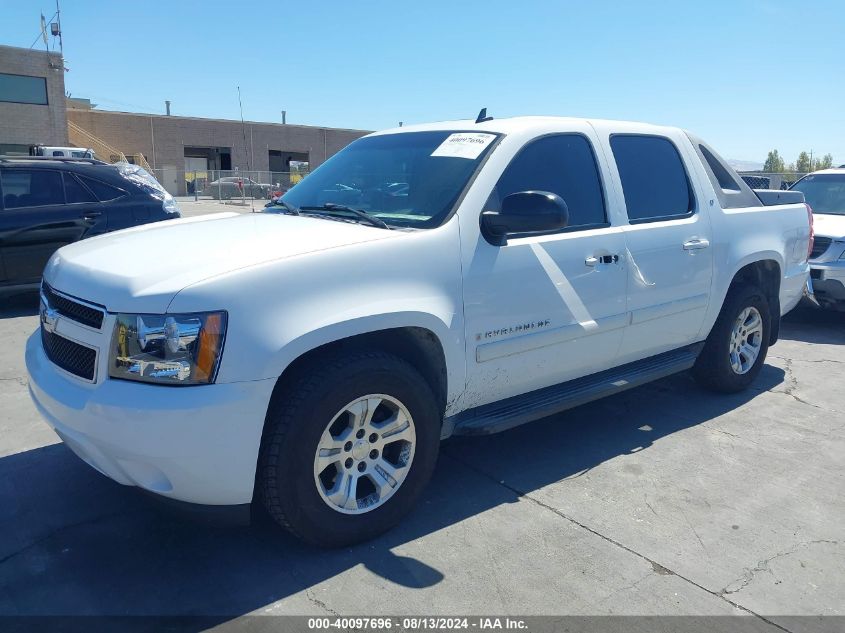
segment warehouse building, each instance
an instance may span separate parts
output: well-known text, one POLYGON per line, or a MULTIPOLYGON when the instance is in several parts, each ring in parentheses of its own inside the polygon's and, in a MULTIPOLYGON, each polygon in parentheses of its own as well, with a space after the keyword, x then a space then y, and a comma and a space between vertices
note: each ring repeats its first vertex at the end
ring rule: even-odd
POLYGON ((67 146, 68 142, 63 61, 60 54, 0 45, 0 154, 28 154, 30 145, 67 146))
POLYGON ((76 101, 68 105, 67 116, 73 144, 92 147, 99 156, 120 152, 134 162, 147 163, 167 189, 176 195, 185 195, 190 181, 191 173, 222 170, 270 172, 290 172, 293 164, 302 169, 312 169, 354 140, 369 133, 365 131, 275 123, 245 122, 230 120, 107 111, 90 108, 76 101))
POLYGON ((64 65, 60 54, 28 49, 0 46, 0 154, 28 154, 31 145, 64 146, 69 145, 93 149, 98 158, 111 162, 127 160, 151 169, 166 188, 174 195, 185 195, 190 189, 192 175, 226 171, 274 173, 311 170, 367 131, 273 123, 120 112, 100 110, 87 99, 65 98, 64 65))

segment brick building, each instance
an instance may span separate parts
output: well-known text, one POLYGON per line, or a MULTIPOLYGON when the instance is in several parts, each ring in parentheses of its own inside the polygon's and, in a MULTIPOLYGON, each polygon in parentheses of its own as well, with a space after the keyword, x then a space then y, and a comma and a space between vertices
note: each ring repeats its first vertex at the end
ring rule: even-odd
POLYGON ((224 170, 271 172, 290 172, 292 163, 312 169, 357 138, 366 135, 366 131, 277 123, 245 122, 229 120, 97 110, 87 99, 66 99, 65 94, 63 61, 60 54, 0 45, 0 154, 28 154, 30 145, 63 146, 73 145, 93 149, 99 158, 112 162, 124 159, 148 164, 165 187, 175 195, 185 195, 193 172, 224 170))
POLYGON ((0 154, 28 154, 30 145, 68 146, 63 60, 60 54, 0 45, 0 154))
POLYGON ((119 112, 81 108, 72 103, 67 110, 67 121, 128 156, 142 154, 164 186, 174 194, 184 195, 186 186, 186 172, 212 170, 248 170, 266 172, 289 172, 291 162, 306 163, 312 169, 357 138, 366 135, 366 131, 275 123, 247 122, 242 125, 241 121, 119 112))

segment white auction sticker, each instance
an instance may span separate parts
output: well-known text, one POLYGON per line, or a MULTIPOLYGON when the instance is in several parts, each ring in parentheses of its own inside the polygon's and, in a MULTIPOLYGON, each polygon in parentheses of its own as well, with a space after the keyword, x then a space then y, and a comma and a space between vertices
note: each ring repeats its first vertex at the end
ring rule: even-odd
POLYGON ((432 153, 431 156, 454 157, 472 159, 476 159, 480 154, 495 138, 495 134, 479 133, 455 133, 446 138, 432 153))

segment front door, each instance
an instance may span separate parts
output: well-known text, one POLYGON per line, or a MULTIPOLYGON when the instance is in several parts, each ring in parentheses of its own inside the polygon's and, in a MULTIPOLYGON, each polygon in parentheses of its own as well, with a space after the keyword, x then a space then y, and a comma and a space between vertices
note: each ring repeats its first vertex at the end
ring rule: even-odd
POLYGON ((504 246, 493 245, 480 236, 474 248, 464 249, 464 294, 467 355, 467 390, 463 408, 474 407, 606 369, 614 365, 626 323, 626 273, 624 233, 608 221, 607 198, 596 158, 592 128, 585 127, 583 132, 549 135, 528 142, 507 166, 482 210, 498 210, 502 199, 512 193, 530 190, 555 192, 569 205, 570 225, 560 232, 540 236, 510 237, 504 246))

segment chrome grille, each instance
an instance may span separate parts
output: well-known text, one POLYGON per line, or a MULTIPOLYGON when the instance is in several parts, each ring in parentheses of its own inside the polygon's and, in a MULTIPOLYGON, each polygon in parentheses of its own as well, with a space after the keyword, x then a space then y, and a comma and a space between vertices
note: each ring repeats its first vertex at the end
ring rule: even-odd
POLYGON ((41 330, 42 345, 47 356, 54 364, 68 372, 86 380, 93 381, 95 376, 96 362, 96 350, 77 343, 57 334, 49 332, 42 325, 41 330))
POLYGON ((55 292, 48 284, 42 283, 42 293, 46 299, 49 306, 55 310, 60 314, 72 320, 92 328, 97 329, 101 329, 104 316, 104 311, 87 305, 55 292))

